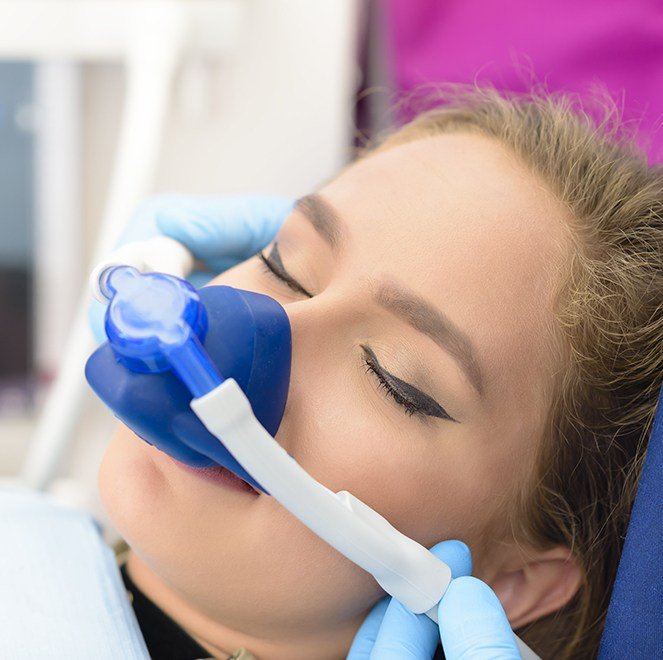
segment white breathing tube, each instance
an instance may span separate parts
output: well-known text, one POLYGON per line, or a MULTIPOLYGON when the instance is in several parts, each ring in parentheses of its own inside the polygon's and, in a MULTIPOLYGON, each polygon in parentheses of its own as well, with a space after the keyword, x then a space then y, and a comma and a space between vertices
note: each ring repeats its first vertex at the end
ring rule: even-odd
POLYGON ((413 612, 427 614, 436 621, 436 606, 451 580, 450 568, 424 547, 399 532, 375 511, 346 491, 334 493, 311 477, 258 422, 245 395, 233 379, 228 379, 210 393, 191 402, 192 409, 210 432, 219 438, 242 466, 280 503, 309 528, 349 559, 373 575, 386 592, 393 595, 413 612))
MULTIPOLYGON (((311 477, 258 422, 244 393, 233 379, 228 379, 208 394, 191 402, 191 408, 214 437, 220 438, 239 463, 282 505, 317 535, 353 562, 371 574, 385 591, 415 613, 425 614, 437 623, 437 607, 451 580, 450 568, 426 548, 398 531, 381 515, 347 491, 333 492, 311 477)), ((538 660, 538 656, 519 638, 513 634, 523 660, 538 660)))
MULTIPOLYGON (((450 568, 426 548, 398 531, 378 513, 347 491, 333 492, 312 478, 263 427, 255 416, 248 399, 234 379, 228 379, 207 394, 191 401, 191 408, 211 434, 220 440, 247 472, 266 489, 276 500, 322 539, 350 560, 371 574, 385 591, 415 613, 425 614, 437 623, 437 607, 451 580, 450 568)), ((95 268, 90 283, 95 296, 105 300, 99 289, 99 282, 107 268, 118 265, 130 265, 142 272, 158 271, 182 277, 192 270, 193 258, 186 248, 172 239, 159 237, 151 240, 125 246, 95 268)), ((538 660, 538 656, 514 634, 523 660, 538 660)))

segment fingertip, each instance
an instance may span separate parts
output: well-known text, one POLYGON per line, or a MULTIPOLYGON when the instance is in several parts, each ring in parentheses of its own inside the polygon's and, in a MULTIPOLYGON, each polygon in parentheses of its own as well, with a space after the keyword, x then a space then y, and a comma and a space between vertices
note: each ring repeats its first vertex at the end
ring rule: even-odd
POLYGON ((155 216, 155 223, 159 231, 164 235, 181 243, 189 249, 196 258, 206 260, 210 257, 217 256, 220 251, 219 241, 214 224, 211 220, 197 216, 189 210, 181 209, 175 211, 159 210, 155 216))
POLYGON ((448 540, 437 544, 430 551, 434 554, 448 565, 451 570, 452 578, 458 578, 462 576, 470 575, 472 571, 472 563, 471 552, 468 546, 463 542, 459 540, 448 540))

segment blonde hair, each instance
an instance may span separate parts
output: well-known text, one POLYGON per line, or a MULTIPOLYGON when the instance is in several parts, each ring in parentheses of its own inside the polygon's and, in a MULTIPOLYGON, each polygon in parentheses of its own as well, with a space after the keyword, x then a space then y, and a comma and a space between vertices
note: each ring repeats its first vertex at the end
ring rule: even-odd
POLYGON ((621 135, 612 109, 597 121, 568 96, 539 94, 505 96, 490 88, 454 87, 441 94, 443 106, 424 113, 383 141, 378 150, 444 133, 471 132, 495 138, 517 156, 571 212, 574 248, 554 307, 563 348, 563 365, 550 408, 535 475, 519 502, 512 522, 513 536, 543 549, 562 543, 571 549, 583 572, 583 584, 572 602, 559 612, 529 625, 520 634, 545 658, 588 658, 596 655, 661 383, 663 323, 661 304, 663 289, 663 170, 648 166, 645 157, 621 135))

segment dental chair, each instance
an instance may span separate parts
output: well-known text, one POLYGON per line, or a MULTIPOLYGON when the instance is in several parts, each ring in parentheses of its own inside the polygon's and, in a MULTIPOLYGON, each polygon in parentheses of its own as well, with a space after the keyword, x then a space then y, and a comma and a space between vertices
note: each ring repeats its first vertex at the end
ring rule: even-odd
MULTIPOLYGON (((98 525, 89 514, 62 506, 44 494, 25 490, 0 489, 0 536, 3 548, 0 570, 0 635, 3 658, 81 658, 94 657, 98 660, 145 660, 149 657, 111 549, 103 542, 98 525)), ((599 655, 600 660, 652 660, 663 657, 663 461, 663 393, 662 389, 647 453, 612 595, 599 655)))
POLYGON ((663 388, 659 396, 655 419, 632 513, 612 594, 599 654, 600 660, 663 658, 663 388))

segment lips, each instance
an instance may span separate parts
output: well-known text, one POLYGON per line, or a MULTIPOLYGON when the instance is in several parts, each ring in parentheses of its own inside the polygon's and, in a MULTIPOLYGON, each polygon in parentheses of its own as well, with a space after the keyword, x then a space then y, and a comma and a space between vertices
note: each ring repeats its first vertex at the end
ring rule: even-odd
POLYGON ((192 467, 172 459, 179 467, 193 474, 202 479, 220 486, 240 491, 257 496, 261 494, 244 480, 225 467, 217 466, 198 468, 192 467))

